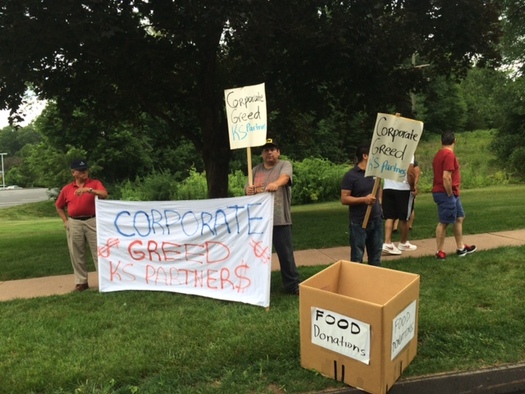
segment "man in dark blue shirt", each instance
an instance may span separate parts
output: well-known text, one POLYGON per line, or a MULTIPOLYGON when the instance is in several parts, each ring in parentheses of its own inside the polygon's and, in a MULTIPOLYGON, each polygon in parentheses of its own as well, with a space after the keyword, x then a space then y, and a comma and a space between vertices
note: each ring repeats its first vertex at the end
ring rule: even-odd
POLYGON ((383 238, 383 226, 381 214, 381 208, 379 199, 380 193, 379 187, 376 195, 372 194, 375 181, 373 177, 365 177, 366 165, 367 167, 370 144, 363 144, 357 148, 356 155, 357 164, 343 176, 341 190, 341 204, 349 206, 349 223, 350 243, 351 253, 350 257, 351 261, 362 263, 365 250, 365 248, 368 256, 368 262, 370 265, 381 266, 380 261, 382 252, 383 238), (363 223, 368 206, 373 206, 365 229, 363 223))

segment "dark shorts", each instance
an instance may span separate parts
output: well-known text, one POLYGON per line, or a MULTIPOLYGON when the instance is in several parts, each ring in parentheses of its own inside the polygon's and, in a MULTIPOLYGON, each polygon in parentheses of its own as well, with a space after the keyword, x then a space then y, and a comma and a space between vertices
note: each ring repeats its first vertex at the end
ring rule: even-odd
POLYGON ((456 222, 457 218, 465 217, 465 214, 460 198, 455 196, 448 197, 446 193, 433 193, 433 197, 434 201, 437 205, 438 209, 438 214, 439 222, 445 224, 452 224, 456 222))
POLYGON ((382 201, 383 215, 385 219, 394 219, 408 220, 409 216, 412 211, 413 201, 413 197, 412 193, 408 190, 402 190, 384 189, 383 192, 382 201))

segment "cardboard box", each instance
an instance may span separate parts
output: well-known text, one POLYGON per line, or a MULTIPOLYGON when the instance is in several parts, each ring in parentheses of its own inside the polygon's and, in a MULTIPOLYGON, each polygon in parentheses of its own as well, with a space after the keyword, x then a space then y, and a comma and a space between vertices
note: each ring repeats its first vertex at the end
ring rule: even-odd
POLYGON ((324 375, 373 394, 384 394, 390 389, 417 353, 417 340, 419 293, 419 275, 346 261, 339 261, 300 284, 300 315, 301 361, 302 367, 315 370, 324 375))

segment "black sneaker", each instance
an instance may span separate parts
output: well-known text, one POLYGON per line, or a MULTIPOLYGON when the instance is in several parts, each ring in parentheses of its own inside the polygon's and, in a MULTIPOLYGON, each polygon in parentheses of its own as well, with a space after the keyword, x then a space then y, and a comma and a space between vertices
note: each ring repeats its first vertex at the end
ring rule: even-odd
POLYGON ((474 245, 468 246, 470 245, 464 245, 463 249, 457 249, 456 252, 459 257, 462 257, 474 252, 477 250, 476 246, 474 245))

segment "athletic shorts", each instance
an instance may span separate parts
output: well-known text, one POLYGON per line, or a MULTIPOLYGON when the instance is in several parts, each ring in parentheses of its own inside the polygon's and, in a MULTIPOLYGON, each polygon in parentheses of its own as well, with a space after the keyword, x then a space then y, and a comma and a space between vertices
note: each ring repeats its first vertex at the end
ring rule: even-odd
POLYGON ((465 217, 465 214, 460 198, 455 196, 448 197, 446 193, 433 193, 433 197, 434 201, 437 205, 438 209, 438 214, 439 222, 445 224, 452 224, 456 222, 457 218, 465 217))
POLYGON ((414 201, 413 194, 408 190, 402 190, 384 189, 382 197, 382 206, 384 219, 393 219, 408 220, 412 211, 413 201, 414 201))

